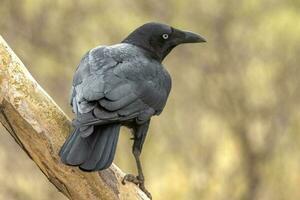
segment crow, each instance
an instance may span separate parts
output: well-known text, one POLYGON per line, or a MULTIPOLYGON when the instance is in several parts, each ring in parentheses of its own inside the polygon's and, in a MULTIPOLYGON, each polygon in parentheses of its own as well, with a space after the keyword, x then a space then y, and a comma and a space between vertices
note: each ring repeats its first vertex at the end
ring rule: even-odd
POLYGON ((110 46, 99 46, 92 49, 85 54, 81 60, 74 75, 71 93, 71 98, 70 103, 75 114, 75 118, 72 122, 74 129, 66 140, 60 150, 59 154, 63 163, 72 166, 79 166, 80 170, 91 171, 103 170, 109 167, 113 162, 121 126, 125 126, 131 129, 133 134, 133 144, 132 151, 136 161, 138 172, 137 176, 127 174, 123 179, 123 184, 127 181, 135 183, 151 198, 151 194, 146 189, 144 183, 144 177, 140 160, 140 156, 147 133, 150 122, 152 116, 160 114, 165 106, 169 94, 171 89, 171 78, 167 70, 163 67, 162 62, 172 49, 178 45, 184 43, 196 43, 205 42, 205 39, 194 33, 180 30, 168 25, 154 22, 150 22, 139 27, 127 36, 121 43, 110 46))

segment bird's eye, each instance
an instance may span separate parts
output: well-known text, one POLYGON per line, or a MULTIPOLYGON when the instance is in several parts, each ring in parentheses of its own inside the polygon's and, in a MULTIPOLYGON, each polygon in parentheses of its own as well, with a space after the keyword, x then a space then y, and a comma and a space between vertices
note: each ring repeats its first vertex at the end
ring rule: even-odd
POLYGON ((166 40, 167 38, 168 40, 169 36, 168 34, 164 34, 163 33, 162 38, 166 40))

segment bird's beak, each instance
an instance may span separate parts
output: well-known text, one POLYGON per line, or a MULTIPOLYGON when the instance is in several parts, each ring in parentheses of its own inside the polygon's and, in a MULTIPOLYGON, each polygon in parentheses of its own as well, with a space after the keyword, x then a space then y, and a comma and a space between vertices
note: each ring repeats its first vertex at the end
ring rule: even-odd
POLYGON ((183 42, 184 43, 199 43, 206 42, 206 40, 201 36, 192 32, 186 31, 184 31, 184 35, 185 35, 183 42))
POLYGON ((206 42, 206 40, 201 36, 195 33, 187 31, 182 31, 174 28, 175 35, 176 39, 175 39, 177 44, 188 43, 199 43, 206 42))

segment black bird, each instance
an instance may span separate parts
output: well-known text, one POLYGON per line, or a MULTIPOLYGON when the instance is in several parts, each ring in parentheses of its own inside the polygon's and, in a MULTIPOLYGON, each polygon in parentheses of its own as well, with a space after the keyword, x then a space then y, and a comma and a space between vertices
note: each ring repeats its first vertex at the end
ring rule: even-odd
POLYGON ((168 25, 151 22, 143 25, 135 30, 119 44, 108 46, 99 46, 87 52, 83 57, 74 75, 71 98, 71 105, 76 116, 73 121, 74 129, 62 147, 59 154, 63 163, 69 165, 76 166, 85 171, 94 171, 106 169, 112 164, 114 157, 118 140, 120 128, 123 125, 132 129, 134 141, 132 151, 136 161, 138 172, 138 176, 127 174, 123 180, 123 184, 127 181, 134 182, 151 198, 150 194, 145 188, 140 156, 147 133, 151 117, 161 113, 166 103, 171 87, 171 77, 162 64, 163 60, 173 48, 182 43, 191 43, 206 42, 202 37, 194 33, 179 30, 168 25))

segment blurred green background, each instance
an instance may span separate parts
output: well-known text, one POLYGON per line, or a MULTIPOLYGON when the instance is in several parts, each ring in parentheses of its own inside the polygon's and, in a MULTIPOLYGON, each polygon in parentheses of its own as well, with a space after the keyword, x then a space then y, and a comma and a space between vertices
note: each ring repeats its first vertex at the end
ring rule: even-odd
MULTIPOLYGON (((194 44, 178 47, 168 56, 164 63, 173 78, 173 88, 167 105, 162 115, 153 119, 148 137, 142 154, 142 158, 146 179, 146 184, 156 200, 285 200, 293 200, 300 199, 300 69, 300 0, 228 0, 224 1, 186 0, 150 0, 146 1, 130 0, 91 1, 83 0, 66 1, 52 0, 0 0, 0 33, 25 64, 36 79, 69 116, 73 116, 68 101, 72 75, 82 55, 88 50, 100 44, 112 44, 117 43, 136 27, 146 22, 155 21, 167 23, 179 28, 191 30, 199 33, 207 39, 208 43, 199 45, 194 44)), ((2 127, 0 128, 0 200, 35 200, 66 199, 47 180, 35 165, 15 143, 2 127)), ((115 163, 126 172, 135 172, 135 164, 131 151, 130 131, 123 129, 118 147, 115 163)))

